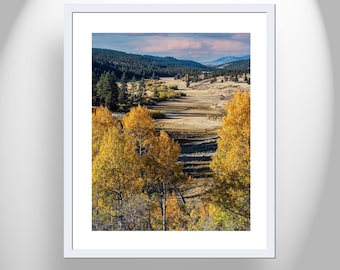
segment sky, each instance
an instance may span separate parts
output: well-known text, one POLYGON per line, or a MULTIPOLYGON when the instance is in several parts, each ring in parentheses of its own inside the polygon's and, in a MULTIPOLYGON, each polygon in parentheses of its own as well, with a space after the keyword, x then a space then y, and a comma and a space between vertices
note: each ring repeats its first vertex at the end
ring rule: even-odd
POLYGON ((169 56, 184 60, 191 60, 203 63, 215 60, 221 57, 230 56, 242 56, 250 54, 250 33, 173 33, 149 33, 139 34, 125 33, 127 34, 116 33, 112 34, 108 33, 94 33, 92 36, 92 47, 95 48, 109 49, 121 51, 128 53, 159 56, 164 57, 169 56))

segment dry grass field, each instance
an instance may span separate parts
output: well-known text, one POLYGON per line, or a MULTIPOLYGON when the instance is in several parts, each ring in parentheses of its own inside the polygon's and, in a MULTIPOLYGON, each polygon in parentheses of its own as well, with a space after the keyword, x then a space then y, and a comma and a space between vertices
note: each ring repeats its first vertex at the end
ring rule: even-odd
POLYGON ((165 114, 165 119, 155 119, 156 128, 165 130, 170 136, 180 143, 182 149, 180 157, 180 161, 183 163, 184 171, 194 179, 196 183, 194 188, 187 191, 185 195, 187 197, 194 196, 209 180, 211 176, 209 165, 212 156, 216 150, 217 131, 221 124, 221 119, 224 113, 225 104, 240 87, 241 91, 250 87, 247 83, 241 81, 236 83, 231 81, 222 82, 223 77, 218 77, 216 82, 210 83, 211 79, 204 80, 199 82, 193 83, 187 88, 185 81, 179 80, 175 80, 172 78, 161 78, 161 82, 165 85, 171 86, 175 85, 179 86, 177 91, 184 92, 186 96, 179 99, 169 100, 157 103, 155 106, 149 106, 149 109, 158 110, 165 114))

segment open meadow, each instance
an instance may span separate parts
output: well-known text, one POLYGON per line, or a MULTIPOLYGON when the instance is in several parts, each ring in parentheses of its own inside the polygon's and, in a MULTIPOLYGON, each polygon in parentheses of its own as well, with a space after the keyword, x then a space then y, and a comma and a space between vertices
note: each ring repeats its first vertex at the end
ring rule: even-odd
POLYGON ((217 131, 221 126, 221 121, 222 117, 225 113, 225 106, 227 101, 231 99, 234 93, 239 89, 243 91, 249 89, 250 85, 240 80, 239 82, 227 81, 221 76, 216 78, 216 81, 211 83, 211 79, 202 80, 198 82, 192 83, 187 88, 185 81, 168 78, 162 78, 157 82, 169 86, 178 85, 178 90, 186 94, 186 96, 181 98, 160 102, 153 106, 149 106, 149 109, 158 110, 165 114, 165 119, 155 119, 155 124, 156 128, 164 130, 181 145, 181 149, 180 159, 187 174, 194 178, 194 185, 184 193, 184 197, 192 197, 201 193, 202 188, 209 186, 211 175, 211 171, 209 165, 212 155, 216 152, 217 144, 217 131))

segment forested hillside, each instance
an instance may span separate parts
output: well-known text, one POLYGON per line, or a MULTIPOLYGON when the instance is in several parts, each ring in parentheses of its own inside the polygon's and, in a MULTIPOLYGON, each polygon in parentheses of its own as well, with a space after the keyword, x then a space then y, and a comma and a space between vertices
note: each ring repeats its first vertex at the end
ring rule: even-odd
POLYGON ((125 72, 127 79, 132 79, 133 75, 137 79, 146 78, 150 78, 154 76, 161 77, 172 77, 178 74, 182 76, 187 73, 191 74, 200 71, 208 69, 206 66, 193 61, 183 60, 179 60, 172 57, 159 57, 147 55, 128 54, 128 53, 113 50, 99 49, 92 49, 93 69, 97 78, 105 71, 113 71, 119 79, 125 72))
POLYGON ((220 75, 228 75, 232 73, 236 73, 238 74, 250 72, 250 59, 238 60, 214 66, 207 66, 194 61, 186 60, 181 60, 171 57, 160 57, 148 55, 129 54, 121 51, 94 48, 92 51, 92 70, 97 81, 104 72, 114 72, 118 79, 125 73, 127 81, 134 77, 138 80, 142 78, 146 79, 149 78, 155 79, 161 77, 172 77, 177 76, 179 79, 187 74, 196 77, 204 71, 214 74, 216 71, 220 75), (225 73, 220 72, 225 70, 225 73))
POLYGON ((236 70, 234 71, 240 70, 249 72, 250 68, 250 60, 248 59, 246 60, 240 60, 227 63, 216 66, 215 67, 215 68, 220 69, 227 71, 231 71, 236 70))

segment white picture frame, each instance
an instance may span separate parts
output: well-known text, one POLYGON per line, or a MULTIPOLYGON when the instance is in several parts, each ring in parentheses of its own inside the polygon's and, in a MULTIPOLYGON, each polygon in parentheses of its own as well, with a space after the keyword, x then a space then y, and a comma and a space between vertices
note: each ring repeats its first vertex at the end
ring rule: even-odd
POLYGON ((271 258, 275 257, 275 5, 65 5, 64 86, 64 258, 70 258, 271 258), (197 33, 246 32, 251 34, 251 64, 252 76, 251 119, 252 152, 251 209, 252 224, 250 232, 93 232, 91 226, 91 80, 91 54, 92 46, 91 37, 94 32, 108 33, 181 32, 197 33))

